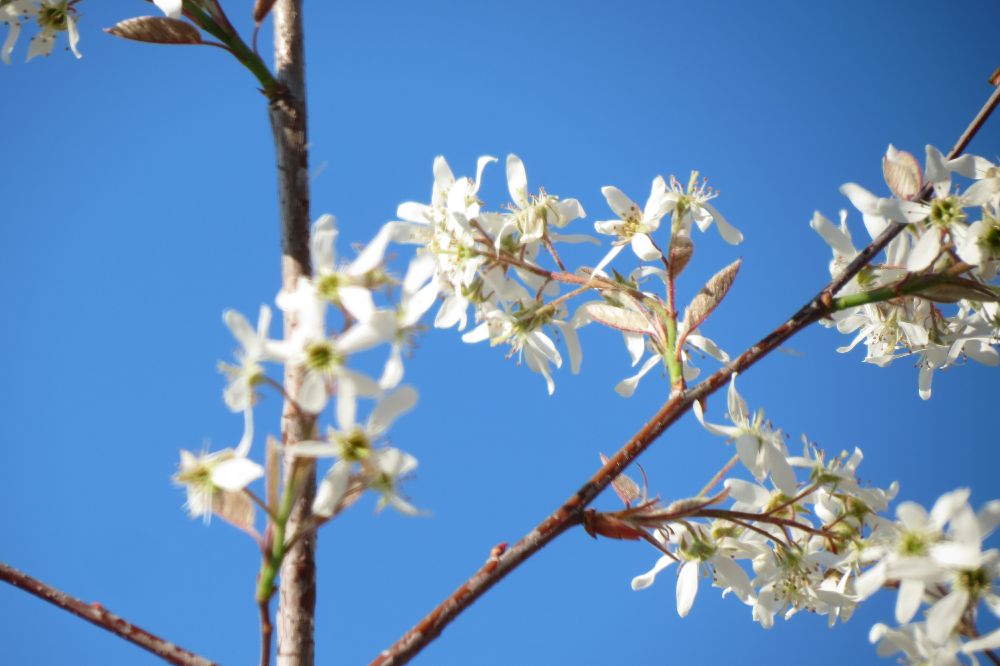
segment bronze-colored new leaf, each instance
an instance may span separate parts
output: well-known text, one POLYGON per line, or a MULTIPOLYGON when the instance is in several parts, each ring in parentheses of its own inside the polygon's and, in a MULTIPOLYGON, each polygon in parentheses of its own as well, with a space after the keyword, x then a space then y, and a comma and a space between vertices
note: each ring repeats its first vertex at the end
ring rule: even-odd
POLYGON ((675 279, 679 276, 690 261, 693 255, 694 246, 691 240, 686 236, 676 235, 672 239, 669 251, 669 265, 671 277, 675 279))
POLYGON ((911 200, 919 193, 923 185, 923 179, 921 169, 918 161, 910 152, 900 151, 890 146, 882 161, 883 173, 885 181, 894 195, 900 199, 911 200))
POLYGON ((255 508, 251 499, 241 492, 233 492, 217 490, 212 494, 212 509, 214 513, 236 527, 248 532, 252 532, 254 524, 255 508))
POLYGON ((110 28, 105 29, 106 33, 125 39, 149 43, 166 44, 203 44, 201 33, 192 25, 182 20, 165 17, 153 17, 147 16, 127 19, 110 28))
POLYGON ((259 25, 266 17, 270 12, 277 0, 255 0, 253 12, 253 19, 255 23, 259 25))
MULTIPOLYGON (((611 482, 613 489, 623 503, 627 506, 634 502, 642 497, 642 492, 637 483, 623 472, 622 472, 611 482)), ((603 464, 607 464, 609 459, 601 452, 600 457, 603 464)))
POLYGON ((945 282, 917 291, 917 295, 932 301, 942 303, 954 303, 963 299, 980 302, 1000 302, 1000 289, 964 278, 954 277, 945 282))
POLYGON ((722 301, 733 284, 741 264, 741 259, 738 259, 722 269, 713 276, 692 300, 685 310, 683 318, 686 331, 692 331, 702 324, 711 313, 722 301))

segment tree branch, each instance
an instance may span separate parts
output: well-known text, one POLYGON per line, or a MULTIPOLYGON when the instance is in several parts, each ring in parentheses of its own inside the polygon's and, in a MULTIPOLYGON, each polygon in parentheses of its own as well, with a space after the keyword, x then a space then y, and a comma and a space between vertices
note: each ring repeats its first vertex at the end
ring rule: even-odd
POLYGON ((182 666, 216 666, 213 662, 159 637, 106 610, 98 603, 89 604, 41 582, 0 561, 0 579, 81 618, 142 648, 170 663, 182 666))
MULTIPOLYGON (((273 7, 275 67, 281 93, 271 98, 269 113, 275 144, 282 245, 282 290, 293 291, 300 277, 308 277, 311 273, 309 242, 310 223, 306 101, 301 0, 279 0, 273 7)), ((283 560, 280 573, 280 598, 277 622, 277 665, 282 666, 312 666, 314 658, 315 558, 316 536, 312 531, 293 546, 283 560)), ((299 412, 287 399, 282 417, 282 443, 287 447, 312 436, 315 419, 299 412)), ((315 493, 315 464, 309 461, 304 489, 292 510, 286 528, 287 533, 297 533, 302 522, 307 519, 315 493)), ((302 369, 286 368, 284 387, 289 395, 296 396, 302 377, 302 369)), ((297 328, 298 322, 286 312, 284 323, 284 335, 287 340, 297 328)), ((285 454, 285 482, 289 483, 296 465, 292 456, 285 454)))
MULTIPOLYGON (((471 577, 391 646, 378 655, 369 666, 399 666, 406 663, 439 635, 446 626, 483 594, 532 555, 569 528, 580 522, 583 510, 630 464, 698 400, 702 400, 726 384, 732 373, 744 371, 799 331, 829 314, 833 296, 844 286, 906 226, 902 224, 891 224, 834 279, 790 318, 727 365, 693 388, 674 393, 653 417, 588 481, 547 518, 504 553, 490 559, 471 577)), ((1000 102, 1000 88, 997 88, 948 154, 949 159, 959 155, 1000 102)), ((930 187, 925 187, 919 198, 926 198, 930 193, 930 187)))

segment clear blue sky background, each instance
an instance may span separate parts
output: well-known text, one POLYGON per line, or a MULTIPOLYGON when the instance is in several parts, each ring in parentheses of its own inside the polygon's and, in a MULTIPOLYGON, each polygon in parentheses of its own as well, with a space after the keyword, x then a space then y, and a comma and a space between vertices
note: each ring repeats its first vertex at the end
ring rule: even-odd
MULTIPOLYGON (((252 597, 258 556, 250 540, 218 521, 207 528, 183 513, 183 492, 170 484, 180 448, 233 445, 242 421, 224 408, 216 366, 235 346, 219 315, 229 306, 251 314, 278 291, 279 267, 272 147, 264 101, 248 74, 216 50, 148 46, 114 40, 98 29, 154 8, 139 1, 90 2, 81 5, 82 62, 61 51, 47 59, 0 68, 0 279, 4 295, 0 348, 6 350, 0 400, 1 559, 225 664, 253 664, 257 653, 257 619, 252 597)), ((848 203, 836 189, 849 180, 882 192, 880 158, 888 142, 921 155, 926 142, 947 149, 990 92, 985 79, 1000 62, 997 2, 908 3, 578 2, 313 2, 306 4, 308 73, 315 214, 336 213, 346 241, 366 241, 407 200, 427 200, 434 155, 445 154, 457 173, 470 173, 479 154, 520 154, 532 186, 581 199, 590 222, 610 216, 599 188, 612 183, 643 202, 653 176, 700 169, 723 194, 715 203, 748 238, 736 251, 712 233, 701 237, 685 291, 739 254, 745 264, 732 296, 704 331, 730 352, 739 352, 794 311, 827 279, 828 248, 807 225, 815 208, 832 217, 848 203)), ((422 403, 393 429, 393 441, 422 461, 407 491, 433 518, 373 517, 369 500, 320 534, 317 664, 365 664, 477 568, 497 542, 516 540, 563 500, 663 402, 667 385, 649 376, 629 402, 611 390, 630 370, 618 335, 586 329, 583 374, 558 373, 556 396, 547 398, 542 380, 484 345, 462 345, 454 331, 430 331, 406 371, 422 403)), ((689 618, 676 617, 672 574, 640 594, 628 582, 657 559, 648 546, 591 540, 578 529, 560 538, 454 622, 417 664, 481 664, 881 663, 865 640, 871 623, 891 620, 891 595, 867 604, 847 625, 828 631, 823 620, 803 614, 766 632, 751 622, 750 609, 704 585, 689 618)), ((998 496, 997 371, 971 365, 937 375, 930 403, 918 400, 915 369, 905 360, 881 370, 833 350, 848 339, 818 327, 790 343, 799 354, 774 354, 741 379, 741 391, 796 440, 803 431, 833 453, 859 444, 867 453, 862 476, 882 486, 898 478, 903 496, 929 505, 941 492, 971 484, 976 505, 998 496)), ((7 664, 153 664, 156 659, 19 591, 0 585, 0 662, 7 664)), ((692 495, 731 452, 687 416, 642 459, 654 490, 667 498, 692 495)), ((973 151, 994 158, 1000 153, 999 117, 973 143, 973 151)), ((505 201, 503 169, 488 170, 486 196, 493 207, 505 201)), ((258 433, 275 432, 277 400, 270 396, 258 416, 258 433)), ((242 29, 248 26, 249 2, 227 2, 242 29)), ((708 412, 719 421, 724 401, 714 398, 708 412)), ((866 237, 857 214, 851 215, 856 240, 866 237)))

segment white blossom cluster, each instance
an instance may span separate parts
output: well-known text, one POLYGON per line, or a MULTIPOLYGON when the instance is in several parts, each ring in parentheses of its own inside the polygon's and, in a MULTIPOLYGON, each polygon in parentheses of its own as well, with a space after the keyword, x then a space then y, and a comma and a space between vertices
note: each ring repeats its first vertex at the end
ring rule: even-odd
MULTIPOLYGON (((851 343, 837 350, 846 353, 863 341, 868 349, 864 361, 884 367, 898 357, 913 356, 919 369, 919 396, 930 398, 933 372, 970 359, 992 366, 1000 363, 996 346, 1000 340, 1000 290, 994 285, 1000 263, 1000 167, 979 156, 967 155, 948 161, 935 147, 926 146, 926 164, 923 171, 913 156, 890 146, 882 164, 893 198, 881 198, 851 182, 840 189, 860 212, 869 235, 875 239, 891 222, 907 224, 906 230, 888 243, 883 264, 870 264, 836 295, 840 297, 889 292, 881 301, 864 303, 836 312, 829 323, 844 333, 856 335, 851 343), (963 192, 952 184, 953 173, 974 180, 963 192), (932 193, 929 204, 915 199, 926 186, 932 193), (943 311, 944 304, 954 304, 950 315, 943 311)), ((836 276, 857 254, 842 210, 839 226, 817 212, 810 224, 834 250, 829 272, 836 276)))
POLYGON ((280 389, 280 382, 267 378, 265 367, 271 362, 300 370, 302 381, 290 398, 298 410, 310 415, 321 415, 333 400, 336 426, 330 426, 322 439, 301 442, 287 447, 294 455, 311 458, 328 457, 335 460, 319 487, 312 510, 317 519, 329 518, 368 488, 380 494, 379 508, 387 504, 411 516, 419 512, 398 492, 398 481, 417 468, 416 458, 398 449, 381 445, 394 420, 417 404, 417 391, 400 383, 403 377, 402 352, 410 329, 433 302, 419 295, 430 274, 420 260, 412 262, 402 282, 402 301, 391 309, 376 307, 372 292, 393 282, 381 266, 393 227, 386 225, 351 262, 338 262, 335 252, 337 230, 333 216, 323 215, 313 226, 310 238, 315 275, 300 278, 294 290, 279 293, 275 302, 285 315, 298 322, 293 334, 283 340, 270 339, 271 308, 262 305, 255 328, 242 314, 229 309, 223 319, 241 346, 236 355, 237 363, 220 365, 228 379, 223 400, 232 411, 244 413, 246 429, 239 447, 198 456, 182 450, 180 470, 175 479, 187 488, 189 513, 207 518, 214 512, 232 521, 233 514, 245 518, 252 509, 244 489, 265 473, 264 467, 248 459, 253 433, 252 412, 257 390, 267 382, 280 389), (347 366, 353 355, 382 345, 391 347, 382 376, 377 380, 347 366), (332 308, 340 312, 343 329, 332 333, 326 316, 332 308), (367 419, 358 420, 358 399, 375 400, 367 419))
MULTIPOLYGON (((555 246, 560 243, 600 242, 587 234, 564 234, 561 230, 586 214, 577 199, 564 199, 541 190, 536 195, 529 192, 525 167, 516 155, 507 156, 506 173, 511 202, 500 212, 485 211, 478 197, 483 171, 496 158, 480 157, 475 178, 455 178, 444 157, 434 161, 434 181, 430 204, 409 202, 399 206, 394 238, 421 245, 421 256, 432 257, 433 281, 444 300, 435 317, 435 327, 466 329, 471 305, 477 325, 463 335, 463 341, 508 345, 510 353, 545 378, 549 394, 555 390, 551 370, 564 362, 555 340, 563 339, 573 373, 578 371, 583 356, 575 329, 595 321, 620 330, 634 367, 648 351, 652 353, 636 374, 619 383, 615 390, 629 397, 642 377, 672 354, 664 322, 665 296, 640 288, 648 280, 660 281, 665 291, 690 255, 692 223, 704 231, 715 221, 725 241, 735 244, 743 238, 709 202, 716 194, 694 178, 686 189, 673 178, 669 187, 662 177, 655 178, 647 204, 642 209, 617 188, 608 185, 602 191, 617 219, 595 222, 595 231, 613 238, 611 250, 592 267, 566 272, 555 246), (626 277, 603 271, 625 246, 630 246, 641 264, 626 277), (585 291, 596 291, 602 299, 584 303, 570 316, 567 300, 585 291), (546 251, 561 270, 548 270, 538 263, 546 251), (670 259, 673 248, 684 247, 688 252, 679 260, 670 259), (661 220, 668 214, 673 222, 659 234, 661 220), (574 291, 563 293, 559 285, 578 286, 574 291), (673 275, 667 275, 670 264, 680 266, 673 275)), ((726 353, 683 321, 678 335, 690 348, 725 361, 726 353)), ((687 379, 697 374, 683 348, 680 354, 687 379)))
MULTIPOLYGON (((975 652, 1000 647, 1000 629, 978 637, 976 621, 981 603, 995 616, 1000 617, 1000 550, 983 548, 983 542, 1000 521, 1000 500, 992 501, 976 514, 968 505, 969 490, 961 489, 942 496, 930 513, 911 501, 898 504, 896 522, 881 516, 897 493, 897 483, 883 489, 863 486, 856 475, 862 456, 860 449, 830 459, 806 440, 802 456, 788 455, 782 433, 765 422, 761 411, 751 415, 733 380, 728 391, 728 416, 732 426, 707 423, 700 408, 695 413, 707 430, 734 442, 740 460, 754 480, 725 479, 725 491, 716 497, 682 500, 662 509, 648 501, 614 515, 633 525, 654 528, 652 538, 663 554, 651 570, 631 580, 635 591, 651 586, 660 572, 677 562, 676 600, 679 615, 688 615, 703 577, 752 608, 753 619, 768 629, 780 613, 786 619, 803 610, 826 616, 831 624, 849 619, 857 605, 883 586, 899 587, 895 618, 905 626, 893 629, 878 623, 870 635, 882 657, 900 652, 909 664, 961 664, 960 653, 976 664, 975 652), (928 605, 923 621, 911 622, 922 604, 928 605), (729 508, 712 508, 725 497, 733 501, 729 508)), ((628 479, 615 487, 638 487, 628 479)))
POLYGON ((8 32, 0 51, 0 57, 6 65, 11 63, 10 57, 17 43, 23 24, 35 23, 39 31, 31 37, 26 58, 28 60, 40 55, 49 56, 53 50, 58 34, 62 32, 66 33, 70 49, 77 58, 82 57, 77 48, 79 35, 76 24, 76 11, 75 6, 79 0, 0 0, 0 24, 7 26, 8 32))

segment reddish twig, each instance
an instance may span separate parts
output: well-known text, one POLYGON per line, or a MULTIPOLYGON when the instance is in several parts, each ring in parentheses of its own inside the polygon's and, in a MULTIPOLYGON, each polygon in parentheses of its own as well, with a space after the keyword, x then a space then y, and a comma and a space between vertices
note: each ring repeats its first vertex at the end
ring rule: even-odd
MULTIPOLYGON (((569 528, 581 522, 584 509, 647 448, 671 425, 687 412, 695 401, 704 399, 726 384, 733 373, 744 371, 799 331, 829 314, 833 296, 881 251, 906 225, 894 223, 890 225, 860 253, 844 270, 790 318, 727 365, 693 388, 673 393, 669 399, 647 423, 588 481, 547 518, 499 557, 491 559, 432 611, 371 662, 370 666, 399 666, 406 663, 439 635, 444 628, 483 594, 532 555, 569 528)), ((997 88, 947 156, 950 160, 962 151, 1000 101, 1000 88, 997 88)), ((578 276, 549 273, 555 279, 571 282, 578 276)), ((920 198, 926 198, 930 192, 929 186, 921 192, 920 198)))
POLYGON ((6 582, 79 617, 144 649, 172 664, 183 666, 216 666, 209 660, 161 638, 108 611, 98 603, 87 603, 48 585, 0 561, 0 578, 6 582))

